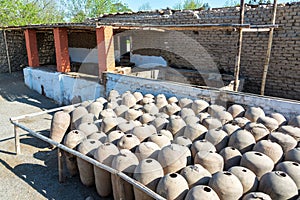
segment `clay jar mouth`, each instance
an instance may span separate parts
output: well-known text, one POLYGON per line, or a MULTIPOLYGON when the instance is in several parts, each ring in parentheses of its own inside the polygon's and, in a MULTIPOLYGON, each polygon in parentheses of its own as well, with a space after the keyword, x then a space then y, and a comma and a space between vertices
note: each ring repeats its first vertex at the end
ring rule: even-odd
POLYGON ((260 156, 264 156, 260 153, 257 152, 253 154, 256 154, 254 155, 260 156))
POLYGON ((107 146, 110 146, 110 143, 106 143, 103 145, 107 146))
POLYGON ((162 134, 157 134, 157 136, 162 136, 162 134))
POLYGON ((146 163, 152 163, 152 160, 146 160, 146 163))
POLYGON ((242 172, 247 172, 247 170, 246 169, 242 169, 242 172))
POLYGON ((76 130, 73 132, 76 134, 80 133, 76 130))
POLYGON ((129 134, 125 136, 129 138, 133 137, 133 135, 129 134))
POLYGON ((211 188, 207 187, 205 187, 202 189, 206 192, 211 192, 211 188))
POLYGON ((296 166, 300 166, 298 163, 294 162, 292 164, 296 166))
POLYGON ((177 174, 173 173, 171 174, 170 175, 171 178, 176 178, 177 176, 177 174))
POLYGON ((95 144, 95 141, 90 141, 90 144, 95 144))
POLYGON ((185 136, 181 137, 186 140, 189 139, 185 136))
POLYGON ((231 146, 231 150, 235 151, 236 149, 232 147, 231 146))
POLYGON ((222 174, 229 176, 233 175, 229 172, 225 172, 222 174))
POLYGON ((274 173, 277 173, 275 174, 281 177, 286 177, 287 176, 286 173, 279 171, 278 171, 274 173))

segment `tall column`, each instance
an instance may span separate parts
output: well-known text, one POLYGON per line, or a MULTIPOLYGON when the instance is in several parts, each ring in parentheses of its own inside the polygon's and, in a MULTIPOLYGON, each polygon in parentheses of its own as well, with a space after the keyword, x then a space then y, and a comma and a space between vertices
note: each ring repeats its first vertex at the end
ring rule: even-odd
POLYGON ((56 57, 57 71, 60 72, 69 72, 71 71, 69 55, 68 46, 68 37, 67 28, 54 28, 53 31, 54 35, 55 49, 56 53, 56 57))
POLYGON ((115 60, 114 51, 113 34, 113 30, 112 26, 103 26, 96 28, 97 45, 98 53, 98 60, 99 76, 101 76, 102 72, 107 71, 114 71, 115 69, 115 60))
POLYGON ((25 36, 26 46, 28 61, 28 65, 31 67, 37 67, 40 65, 39 60, 38 49, 37 45, 36 30, 32 29, 26 29, 24 32, 25 36))

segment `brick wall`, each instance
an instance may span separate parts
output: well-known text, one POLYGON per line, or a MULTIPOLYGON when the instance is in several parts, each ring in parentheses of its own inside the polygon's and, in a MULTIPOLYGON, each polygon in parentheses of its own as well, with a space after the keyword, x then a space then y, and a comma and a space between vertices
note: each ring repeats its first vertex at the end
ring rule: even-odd
POLYGON ((69 47, 84 48, 92 49, 97 47, 96 36, 96 35, 95 31, 91 31, 79 32, 73 31, 68 33, 68 39, 69 47))
MULTIPOLYGON (((156 55, 160 53, 167 60, 169 65, 176 68, 195 68, 195 63, 197 63, 196 68, 201 70, 214 71, 216 67, 219 71, 230 74, 234 74, 234 68, 238 33, 229 31, 179 31, 186 35, 184 36, 166 31, 165 32, 145 31, 142 34, 137 31, 130 32, 126 31, 121 34, 127 33, 132 36, 132 43, 134 52, 146 55, 156 55)), ((265 94, 267 95, 295 99, 300 101, 300 3, 285 4, 278 5, 276 23, 281 27, 274 32, 274 37, 265 94)), ((138 13, 128 14, 106 15, 97 20, 104 23, 120 22, 124 23, 179 24, 212 23, 239 23, 239 7, 236 8, 228 8, 214 9, 206 11, 186 11, 182 12, 166 10, 163 12, 138 13)), ((244 33, 243 46, 241 62, 241 74, 245 79, 244 92, 259 93, 264 62, 267 48, 268 32, 262 32, 260 33, 244 33)), ((272 16, 272 7, 264 6, 257 7, 246 7, 245 16, 245 23, 256 24, 269 24, 272 16)))
POLYGON ((54 38, 53 31, 46 31, 48 32, 42 31, 44 32, 37 32, 37 40, 39 56, 40 65, 55 65, 56 61, 55 49, 54 42, 54 38))
MULTIPOLYGON (((27 64, 27 57, 25 41, 23 31, 6 31, 6 35, 9 54, 10 59, 11 69, 13 71, 17 71, 22 69, 22 66, 26 66, 27 64)), ((0 73, 5 73, 9 72, 8 63, 5 44, 4 39, 4 35, 2 30, 0 30, 0 73)))

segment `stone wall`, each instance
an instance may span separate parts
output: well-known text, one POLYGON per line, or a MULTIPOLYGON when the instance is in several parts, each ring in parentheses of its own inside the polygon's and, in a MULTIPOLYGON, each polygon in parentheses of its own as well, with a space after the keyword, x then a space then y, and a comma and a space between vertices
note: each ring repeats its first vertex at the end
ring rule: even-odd
MULTIPOLYGON (((10 31, 6 30, 6 34, 8 49, 11 67, 12 72, 13 71, 18 71, 22 69, 23 67, 27 65, 27 57, 25 41, 23 31, 14 31, 16 30, 10 31)), ((4 37, 4 34, 3 30, 0 30, 0 73, 5 73, 9 72, 8 62, 4 37)))
MULTIPOLYGON (((217 69, 222 73, 234 74, 234 68, 238 33, 234 31, 221 30, 203 30, 201 31, 177 31, 178 33, 167 31, 163 32, 159 31, 126 31, 120 34, 127 34, 132 36, 132 44, 134 52, 146 55, 156 55, 160 53, 168 62, 169 66, 177 68, 192 68, 211 72, 217 69)), ((300 3, 294 3, 292 4, 282 4, 278 5, 276 23, 281 27, 275 30, 270 64, 267 79, 265 95, 269 95, 300 100, 300 3)), ((150 12, 126 14, 105 15, 97 20, 101 23, 124 23, 157 24, 161 25, 168 24, 174 25, 179 24, 216 23, 239 23, 239 7, 234 8, 223 8, 204 11, 179 11, 165 10, 162 12, 150 12)), ((267 49, 268 36, 268 32, 252 33, 244 33, 243 46, 241 62, 241 76, 245 77, 244 92, 259 93, 261 83, 264 61, 267 49)), ((272 7, 265 6, 253 7, 246 7, 245 18, 245 23, 264 25, 270 23, 272 15, 272 7)))

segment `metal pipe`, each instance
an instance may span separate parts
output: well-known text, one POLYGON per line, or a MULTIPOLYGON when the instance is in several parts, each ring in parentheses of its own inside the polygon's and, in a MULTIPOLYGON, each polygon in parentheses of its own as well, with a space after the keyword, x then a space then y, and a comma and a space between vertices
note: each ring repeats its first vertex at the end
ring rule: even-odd
POLYGON ((166 199, 157 194, 153 191, 148 188, 135 180, 123 173, 116 170, 97 161, 91 158, 65 146, 64 145, 52 140, 51 139, 31 130, 23 125, 11 120, 11 123, 26 131, 35 137, 44 141, 52 145, 57 147, 62 150, 67 152, 80 158, 104 170, 116 175, 120 177, 137 188, 144 192, 148 195, 156 199, 160 200, 164 200, 166 199))
MULTIPOLYGON (((274 28, 270 28, 268 43, 267 51, 264 66, 262 78, 262 81, 260 94, 263 95, 264 95, 265 91, 266 80, 269 66, 271 54, 272 45, 273 41, 274 28)), ((277 6, 277 0, 274 0, 273 9, 273 14, 271 22, 273 26, 274 25, 275 25, 276 18, 277 6)))

